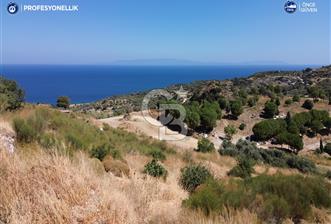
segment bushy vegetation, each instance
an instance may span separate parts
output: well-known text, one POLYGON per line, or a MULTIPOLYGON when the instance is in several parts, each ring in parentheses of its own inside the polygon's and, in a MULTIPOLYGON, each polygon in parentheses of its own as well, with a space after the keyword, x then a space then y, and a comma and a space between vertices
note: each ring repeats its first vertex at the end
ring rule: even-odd
POLYGON ((306 112, 298 113, 294 115, 292 119, 294 124, 296 125, 301 134, 315 135, 325 128, 330 129, 331 122, 330 119, 331 119, 328 112, 327 111, 319 110, 312 110, 308 112, 306 112))
POLYGON ((251 175, 254 171, 253 167, 254 165, 254 161, 248 158, 244 157, 238 157, 238 164, 229 171, 228 174, 229 176, 233 176, 237 177, 246 178, 251 177, 251 175))
POLYGON ((198 164, 191 164, 181 169, 181 174, 179 182, 183 189, 191 193, 200 185, 206 182, 208 179, 212 178, 212 176, 210 172, 207 168, 202 165, 198 164))
POLYGON ((292 99, 288 99, 286 100, 285 101, 285 105, 287 105, 287 106, 292 104, 293 102, 293 100, 292 99))
POLYGON ((0 77, 0 112, 8 110, 15 110, 21 107, 21 106, 24 101, 24 91, 19 87, 15 81, 4 79, 6 78, 0 77))
POLYGON ((101 145, 103 146, 99 146, 92 148, 90 152, 92 158, 93 157, 99 159, 101 161, 109 154, 110 150, 109 146, 107 145, 101 145))
POLYGON ((109 144, 104 144, 102 145, 101 145, 94 147, 90 150, 90 154, 92 158, 93 157, 99 159, 100 161, 104 160, 104 158, 108 155, 109 155, 114 159, 122 159, 122 155, 120 150, 115 149, 109 144))
POLYGON ((259 99, 259 98, 256 94, 255 96, 248 98, 247 103, 248 106, 250 107, 254 107, 257 103, 259 99))
POLYGON ((222 117, 222 112, 219 105, 217 101, 210 102, 208 101, 204 101, 200 103, 196 101, 193 101, 186 105, 185 104, 186 114, 185 123, 187 124, 190 129, 195 130, 199 129, 205 132, 210 132, 216 125, 216 121, 222 117))
POLYGON ((242 131, 246 128, 246 124, 242 123, 239 125, 239 129, 242 131))
POLYGON ((205 153, 214 151, 215 149, 214 144, 206 138, 201 138, 201 140, 200 138, 198 142, 198 146, 196 150, 196 151, 205 153))
POLYGON ((271 119, 269 120, 265 120, 258 123, 254 125, 253 130, 254 136, 256 139, 257 140, 261 141, 268 140, 274 137, 285 130, 287 125, 285 121, 281 119, 275 119, 277 120, 271 119))
POLYGON ((147 153, 147 155, 153 156, 152 157, 152 158, 160 161, 164 161, 166 160, 166 156, 164 152, 159 148, 155 148, 155 149, 147 153))
POLYGON ((145 165, 144 169, 144 173, 145 173, 151 176, 156 177, 161 177, 166 178, 167 174, 167 170, 155 159, 153 159, 145 165))
POLYGON ((243 113, 243 109, 242 102, 239 100, 232 100, 234 101, 230 101, 230 108, 231 114, 235 119, 239 119, 237 118, 243 113))
POLYGON ((62 96, 58 97, 57 101, 56 106, 61 108, 68 109, 70 105, 70 101, 69 97, 65 96, 62 96))
POLYGON ((323 145, 323 148, 321 152, 324 152, 330 155, 331 155, 331 143, 327 143, 324 147, 323 145))
POLYGON ((299 151, 303 149, 303 141, 301 137, 296 133, 292 133, 285 131, 280 133, 274 138, 276 139, 276 143, 283 145, 284 144, 288 145, 293 148, 299 151))
POLYGON ((164 160, 167 153, 174 153, 173 149, 167 146, 165 142, 154 140, 144 136, 138 136, 120 129, 114 129, 104 125, 103 132, 98 128, 83 118, 76 117, 76 114, 67 114, 54 110, 46 108, 36 108, 26 118, 17 118, 13 120, 13 126, 17 136, 18 143, 29 143, 36 142, 48 149, 55 149, 67 153, 77 150, 81 150, 89 152, 91 156, 98 158, 102 160, 106 155, 110 155, 114 158, 120 158, 122 153, 133 151, 139 152, 143 154, 160 160, 164 160))
POLYGON ((300 102, 300 96, 298 95, 294 95, 292 99, 294 103, 295 102, 300 102))
POLYGON ((328 170, 325 175, 326 178, 331 180, 331 170, 328 170))
POLYGON ((271 176, 262 175, 257 177, 242 180, 230 181, 229 183, 223 184, 211 179, 203 185, 186 200, 184 200, 183 205, 192 209, 202 210, 206 215, 219 214, 225 208, 231 208, 240 210, 244 208, 257 212, 259 218, 268 223, 282 223, 283 219, 290 218, 297 224, 301 219, 306 219, 311 216, 312 206, 320 208, 330 208, 331 204, 330 189, 330 185, 320 178, 314 177, 304 177, 300 175, 286 176, 278 174, 271 176))
POLYGON ((20 142, 25 143, 30 143, 36 140, 37 135, 36 131, 32 125, 30 125, 31 121, 31 119, 29 122, 26 120, 18 118, 15 118, 13 121, 13 126, 17 136, 17 140, 20 142))
POLYGON ((317 110, 311 110, 307 112, 298 113, 293 116, 289 113, 288 113, 285 119, 275 119, 265 120, 258 123, 254 125, 253 130, 254 136, 256 140, 261 141, 269 140, 275 137, 276 143, 283 145, 284 144, 288 145, 294 149, 298 151, 303 148, 303 143, 301 135, 306 134, 309 136, 314 136, 318 133, 325 129, 330 132, 331 123, 331 119, 327 111, 317 110))
POLYGON ((217 112, 213 107, 211 104, 207 103, 207 104, 205 103, 202 107, 200 112, 201 122, 201 127, 204 131, 208 132, 212 130, 215 126, 216 128, 216 123, 217 119, 219 116, 217 112))
POLYGON ((305 100, 302 106, 304 108, 309 110, 313 109, 314 105, 313 101, 312 101, 308 99, 306 100, 305 100))
MULTIPOLYGON (((272 100, 268 101, 267 101, 264 108, 263 116, 266 118, 272 118, 279 113, 278 107, 279 105, 277 102, 277 101, 272 100)), ((278 101, 279 102, 279 99, 278 101)))
POLYGON ((229 125, 225 127, 224 130, 224 131, 226 135, 227 139, 230 139, 231 140, 234 134, 235 135, 237 133, 237 129, 236 127, 232 125, 229 125))
POLYGON ((226 155, 238 158, 244 158, 258 162, 268 164, 272 166, 279 167, 284 167, 293 168, 297 169, 302 172, 315 172, 316 168, 315 164, 311 161, 307 159, 301 157, 294 154, 290 154, 276 149, 272 150, 263 149, 257 147, 255 143, 243 140, 239 140, 235 146, 230 142, 224 140, 222 147, 219 151, 221 155, 226 155))

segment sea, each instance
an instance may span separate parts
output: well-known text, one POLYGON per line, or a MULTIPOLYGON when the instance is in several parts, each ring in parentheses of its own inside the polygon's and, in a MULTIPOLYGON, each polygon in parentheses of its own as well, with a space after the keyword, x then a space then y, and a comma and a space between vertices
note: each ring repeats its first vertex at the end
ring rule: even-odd
POLYGON ((58 96, 68 96, 72 103, 85 103, 100 100, 112 96, 132 93, 166 87, 173 84, 185 84, 200 80, 222 80, 237 77, 245 77, 253 74, 257 72, 268 71, 284 71, 299 70, 313 66, 291 65, 262 65, 256 66, 252 65, 232 66, 186 66, 140 66, 108 65, 0 65, 0 75, 17 82, 25 91, 26 102, 54 104, 58 96))

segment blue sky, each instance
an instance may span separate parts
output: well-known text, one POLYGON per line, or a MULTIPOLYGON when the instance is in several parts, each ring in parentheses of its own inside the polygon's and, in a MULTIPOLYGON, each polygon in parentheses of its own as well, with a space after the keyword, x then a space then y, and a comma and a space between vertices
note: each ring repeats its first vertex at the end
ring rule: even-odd
POLYGON ((291 14, 286 13, 283 8, 285 0, 155 0, 101 0, 97 1, 85 0, 15 0, 19 4, 79 4, 80 11, 75 13, 55 12, 20 12, 15 15, 11 15, 5 10, 9 1, 1 0, 2 56, 2 64, 109 64, 119 60, 154 59, 166 59, 189 60, 210 63, 254 63, 283 62, 291 64, 330 64, 330 0, 313 0, 319 9, 317 13, 302 13, 298 12, 291 14))

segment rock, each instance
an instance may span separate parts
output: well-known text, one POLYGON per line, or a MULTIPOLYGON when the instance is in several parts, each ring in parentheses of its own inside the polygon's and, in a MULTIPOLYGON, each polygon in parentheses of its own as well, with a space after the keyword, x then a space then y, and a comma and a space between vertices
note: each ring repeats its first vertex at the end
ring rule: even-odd
POLYGON ((3 149, 9 152, 10 153, 14 153, 15 149, 15 133, 14 133, 2 128, 0 128, 0 149, 3 149))
POLYGON ((127 176, 128 178, 130 175, 130 169, 126 163, 122 161, 118 160, 114 160, 114 159, 110 157, 106 157, 102 163, 103 163, 104 168, 106 172, 110 172, 116 176, 119 177, 127 176))

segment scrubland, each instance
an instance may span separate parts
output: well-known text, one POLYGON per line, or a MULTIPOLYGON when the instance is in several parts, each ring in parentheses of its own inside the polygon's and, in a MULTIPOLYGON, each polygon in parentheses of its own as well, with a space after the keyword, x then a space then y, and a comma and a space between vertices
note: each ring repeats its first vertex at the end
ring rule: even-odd
MULTIPOLYGON (((329 207, 331 202, 329 182, 322 175, 308 172, 301 174, 299 170, 258 162, 254 165, 252 176, 243 180, 227 175, 237 164, 235 157, 220 154, 216 151, 207 153, 177 149, 166 143, 155 140, 144 135, 138 135, 119 129, 114 129, 106 125, 101 129, 93 124, 89 118, 79 114, 66 114, 50 108, 41 106, 26 106, 25 109, 5 115, 6 121, 4 126, 16 130, 17 140, 15 153, 8 153, 4 150, 1 151, 0 176, 0 220, 5 223, 188 223, 252 223, 275 222, 296 223, 304 219, 310 223, 330 223, 329 207), (207 169, 210 175, 205 181, 199 182, 195 174, 188 175, 188 183, 198 183, 194 191, 186 191, 181 182, 184 167, 189 167, 199 164, 207 169), (145 165, 154 159, 168 172, 165 178, 152 176, 145 172, 145 165), (298 200, 304 205, 297 207, 293 206, 298 200)), ((316 160, 327 160, 317 156, 316 160)))

